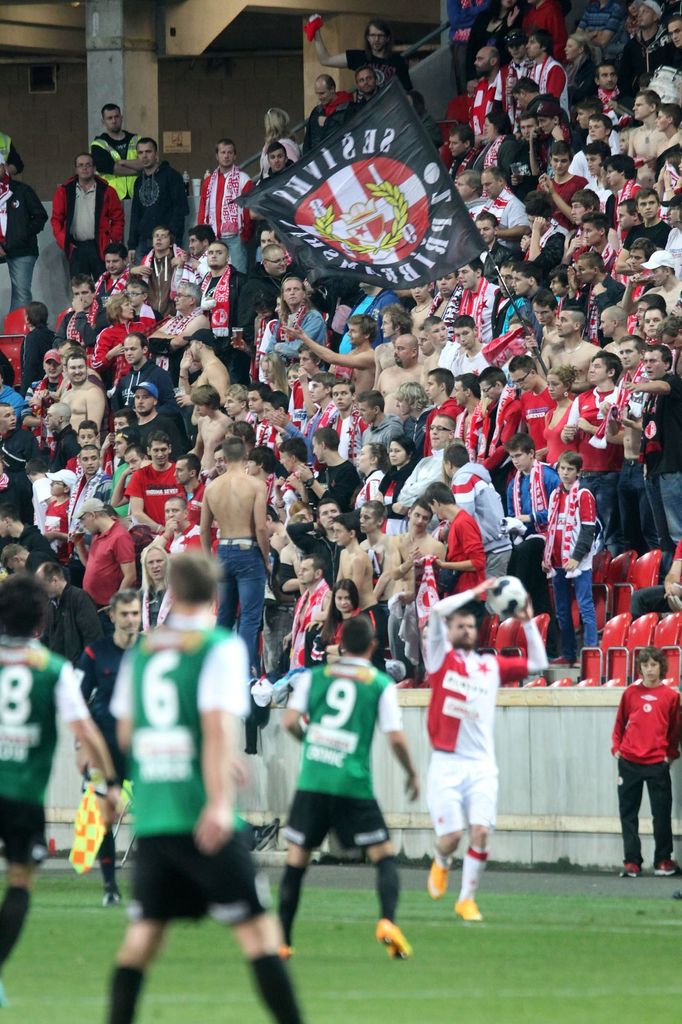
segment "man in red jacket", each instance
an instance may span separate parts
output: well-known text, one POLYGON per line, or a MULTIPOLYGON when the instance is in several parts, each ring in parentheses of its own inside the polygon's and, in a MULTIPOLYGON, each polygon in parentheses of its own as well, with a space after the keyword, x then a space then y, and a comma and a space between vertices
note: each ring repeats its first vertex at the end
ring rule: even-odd
POLYGON ((641 844, 638 832, 638 815, 645 781, 652 811, 655 848, 654 857, 654 875, 667 876, 680 874, 680 868, 672 858, 673 840, 671 823, 672 799, 670 763, 679 757, 680 724, 680 697, 678 688, 662 683, 667 671, 667 660, 663 651, 653 647, 644 647, 637 654, 637 668, 642 680, 630 686, 623 692, 612 734, 612 752, 619 765, 618 789, 619 807, 624 846, 624 866, 620 877, 638 877, 641 873, 641 844))
POLYGON ((56 243, 64 252, 69 262, 70 275, 88 274, 96 280, 104 271, 104 251, 111 242, 122 242, 124 233, 124 210, 116 192, 106 181, 96 175, 92 156, 88 153, 80 153, 75 160, 76 174, 56 189, 53 196, 53 210, 51 221, 56 243))

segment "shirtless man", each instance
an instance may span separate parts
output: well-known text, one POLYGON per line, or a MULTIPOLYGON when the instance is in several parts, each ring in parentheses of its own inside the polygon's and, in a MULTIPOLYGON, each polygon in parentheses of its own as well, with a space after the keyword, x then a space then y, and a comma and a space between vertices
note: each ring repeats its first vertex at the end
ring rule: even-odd
POLYGON ((372 563, 366 550, 362 549, 359 542, 360 524, 358 512, 350 512, 334 517, 333 539, 341 550, 337 579, 352 579, 358 590, 361 611, 375 605, 372 563))
POLYGON ((591 360, 598 351, 595 345, 583 340, 582 335, 585 323, 585 316, 580 310, 564 309, 557 316, 557 332, 559 344, 543 350, 543 358, 548 370, 564 365, 574 366, 578 374, 573 386, 573 392, 582 392, 588 389, 587 372, 591 360))
POLYGON ((209 384, 218 391, 221 406, 225 400, 226 393, 230 383, 228 371, 216 354, 216 349, 221 345, 221 339, 217 337, 209 330, 201 330, 196 332, 191 336, 189 346, 183 357, 181 364, 180 385, 185 393, 177 396, 178 405, 186 406, 191 404, 191 393, 187 378, 187 373, 191 364, 198 364, 201 368, 200 374, 194 383, 194 387, 209 384))
MULTIPOLYGON (((393 340, 392 346, 394 353, 394 365, 382 371, 379 376, 377 389, 385 398, 385 414, 398 413, 396 395, 399 386, 406 382, 421 383, 422 368, 419 364, 419 345, 416 337, 412 334, 402 334, 393 340)), ((387 346, 383 345, 379 349, 387 346)))
POLYGON ((232 421, 220 408, 220 396, 217 390, 210 384, 194 385, 190 394, 191 400, 194 406, 198 424, 197 439, 193 451, 200 458, 202 470, 210 471, 214 465, 214 451, 226 438, 228 429, 232 421))
POLYGON ((447 327, 438 317, 430 316, 424 320, 422 330, 419 336, 419 342, 421 357, 421 374, 420 383, 425 389, 428 374, 439 365, 440 354, 449 340, 449 335, 447 327))
POLYGON ((656 93, 650 90, 646 90, 636 95, 633 108, 635 119, 642 122, 642 126, 631 131, 628 140, 628 155, 632 157, 638 167, 646 162, 653 170, 659 151, 668 147, 670 143, 664 134, 657 129, 657 115, 660 104, 660 98, 656 93))
POLYGON ((352 349, 350 354, 335 353, 310 339, 298 326, 282 328, 287 337, 293 340, 299 339, 312 352, 328 364, 350 367, 357 394, 372 388, 376 373, 375 354, 372 344, 376 337, 377 331, 376 322, 370 317, 363 315, 349 317, 348 326, 349 338, 352 349))
POLYGON ((241 438, 229 437, 221 446, 225 457, 226 471, 207 485, 204 495, 200 524, 202 546, 207 556, 212 557, 211 531, 214 519, 219 527, 218 559, 223 572, 217 619, 217 625, 234 628, 239 607, 238 633, 247 645, 250 669, 258 669, 258 634, 262 617, 269 551, 266 515, 266 488, 262 482, 246 475, 246 448, 241 438))
POLYGON ((69 382, 68 388, 64 391, 61 400, 71 408, 71 426, 77 431, 82 420, 91 420, 95 422, 100 430, 106 407, 106 396, 103 388, 89 381, 87 364, 85 354, 78 352, 74 352, 67 357, 65 367, 65 374, 69 382))
POLYGON ((244 385, 238 384, 228 386, 224 406, 230 423, 234 423, 248 420, 248 390, 244 385))
POLYGON ((373 390, 377 390, 378 381, 382 372, 395 364, 395 355, 393 342, 401 335, 412 333, 412 315, 400 305, 395 303, 382 308, 382 332, 384 343, 378 346, 375 352, 375 378, 373 390))
POLYGON ((374 602, 387 601, 392 595, 395 583, 390 577, 390 572, 397 567, 399 559, 396 535, 388 535, 382 530, 387 514, 383 502, 379 500, 372 500, 365 503, 359 511, 360 526, 366 537, 360 547, 367 552, 372 563, 373 579, 375 584, 374 595, 374 602))
POLYGON ((432 517, 432 511, 426 502, 420 498, 413 505, 408 514, 408 532, 396 536, 399 563, 391 573, 393 579, 398 583, 405 599, 402 603, 408 603, 416 598, 415 563, 424 558, 431 556, 442 559, 445 555, 445 545, 431 536, 428 530, 432 517))
POLYGON ((655 286, 648 291, 647 295, 656 294, 661 295, 665 300, 667 312, 671 314, 673 310, 680 302, 682 298, 682 284, 676 275, 676 260, 674 255, 663 248, 655 252, 647 261, 642 264, 643 269, 651 271, 655 286))

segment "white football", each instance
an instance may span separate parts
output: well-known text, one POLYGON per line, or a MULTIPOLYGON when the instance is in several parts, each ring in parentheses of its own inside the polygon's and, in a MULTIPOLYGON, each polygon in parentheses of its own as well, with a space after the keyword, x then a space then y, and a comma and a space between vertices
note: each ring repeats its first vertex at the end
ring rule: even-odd
POLYGON ((486 608, 493 614, 498 615, 501 620, 505 619, 513 615, 519 609, 524 607, 527 601, 528 595, 522 583, 516 576, 505 576, 497 579, 496 583, 487 592, 486 608))

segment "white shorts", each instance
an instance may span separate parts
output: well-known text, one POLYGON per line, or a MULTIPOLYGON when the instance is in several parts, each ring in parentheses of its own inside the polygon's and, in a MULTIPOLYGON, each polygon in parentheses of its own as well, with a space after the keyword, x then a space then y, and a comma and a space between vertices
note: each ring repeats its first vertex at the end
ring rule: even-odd
POLYGON ((444 751, 434 751, 429 766, 427 781, 427 802, 436 835, 441 836, 463 831, 467 826, 476 825, 493 828, 495 824, 498 786, 498 770, 494 763, 465 759, 444 751))

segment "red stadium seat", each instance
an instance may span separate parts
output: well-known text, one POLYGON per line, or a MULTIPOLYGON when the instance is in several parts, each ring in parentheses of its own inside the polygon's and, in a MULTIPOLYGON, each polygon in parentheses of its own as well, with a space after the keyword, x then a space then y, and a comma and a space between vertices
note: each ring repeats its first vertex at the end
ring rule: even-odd
POLYGON ((486 615, 483 620, 479 633, 478 642, 478 650, 482 650, 495 651, 496 638, 499 626, 499 616, 495 615, 486 615))
POLYGON ((571 677, 563 677, 550 684, 550 688, 560 688, 573 687, 575 684, 575 680, 571 677))
POLYGON ((641 616, 633 621, 628 632, 626 640, 626 645, 632 654, 639 648, 649 646, 653 643, 655 631, 658 625, 658 617, 657 613, 653 612, 641 616))
POLYGON ((543 643, 546 643, 549 624, 550 622, 550 617, 549 613, 540 613, 542 614, 535 615, 532 620, 536 625, 540 634, 543 643))
POLYGON ((660 647, 679 645, 682 641, 682 612, 675 612, 664 616, 659 622, 656 628, 653 641, 653 646, 660 647))
POLYGON ((612 688, 624 688, 626 684, 622 679, 614 678, 616 679, 608 679, 604 684, 605 687, 612 688))
POLYGON ((611 613, 617 615, 630 610, 632 595, 636 590, 657 585, 659 580, 662 551, 658 549, 653 549, 637 559, 629 574, 626 582, 614 583, 613 588, 613 597, 611 605, 611 613))
POLYGON ((606 625, 603 632, 599 648, 584 647, 581 654, 581 677, 583 681, 588 678, 597 679, 596 686, 604 678, 627 678, 629 652, 625 642, 632 620, 632 615, 628 612, 613 617, 606 625))
POLYGON ((497 633, 495 646, 498 653, 511 654, 521 654, 525 646, 525 637, 519 620, 515 618, 509 618, 500 623, 497 633), (524 647, 521 646, 521 636, 523 640, 524 647))
POLYGON ((612 558, 610 553, 607 549, 603 549, 594 556, 592 566, 592 577, 593 583, 605 583, 608 569, 612 558))
POLYGON ((21 376, 21 354, 25 338, 24 334, 5 334, 0 336, 0 351, 9 361, 14 371, 14 383, 18 386, 21 376))
POLYGON ((526 682, 523 686, 523 688, 536 688, 547 687, 547 680, 543 677, 538 677, 526 682))
POLYGON ((29 326, 26 320, 26 307, 20 307, 8 313, 4 318, 3 333, 7 335, 20 335, 25 336, 29 331, 29 326))
POLYGON ((628 581, 630 573, 637 558, 637 552, 630 550, 612 558, 607 566, 605 583, 610 584, 614 584, 628 581))
POLYGON ((600 687, 600 682, 599 678, 589 677, 580 680, 576 685, 581 688, 600 687))

